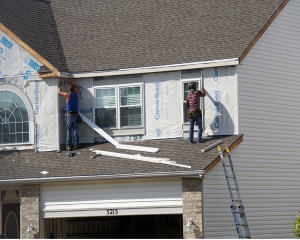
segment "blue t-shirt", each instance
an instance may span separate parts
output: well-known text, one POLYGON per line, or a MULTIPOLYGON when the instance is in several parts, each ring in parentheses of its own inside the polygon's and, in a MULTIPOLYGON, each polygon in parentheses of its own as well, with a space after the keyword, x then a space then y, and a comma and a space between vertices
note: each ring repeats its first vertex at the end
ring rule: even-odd
POLYGON ((77 92, 74 92, 73 95, 70 91, 69 95, 70 93, 70 98, 68 102, 67 103, 67 111, 79 112, 78 111, 78 99, 77 92))

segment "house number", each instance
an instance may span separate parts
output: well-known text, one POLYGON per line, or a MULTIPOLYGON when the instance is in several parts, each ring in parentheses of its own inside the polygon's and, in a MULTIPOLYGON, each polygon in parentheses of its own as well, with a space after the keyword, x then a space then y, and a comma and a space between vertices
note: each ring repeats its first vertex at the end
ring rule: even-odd
POLYGON ((107 209, 107 215, 117 215, 118 214, 118 210, 116 209, 107 209))

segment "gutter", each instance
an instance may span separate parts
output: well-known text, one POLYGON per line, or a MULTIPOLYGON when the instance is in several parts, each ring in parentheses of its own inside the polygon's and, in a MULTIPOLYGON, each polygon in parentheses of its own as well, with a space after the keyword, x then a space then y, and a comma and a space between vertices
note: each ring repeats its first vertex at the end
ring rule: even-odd
POLYGON ((159 66, 155 66, 136 68, 130 68, 114 70, 101 71, 83 72, 76 72, 70 73, 70 76, 74 78, 96 77, 103 76, 127 75, 132 74, 154 73, 159 72, 173 71, 193 69, 202 68, 216 67, 237 65, 240 63, 238 58, 234 58, 232 59, 227 59, 208 61, 188 63, 176 64, 159 66))
POLYGON ((202 178, 202 174, 203 176, 205 172, 204 170, 196 170, 194 171, 189 171, 167 172, 163 172, 145 173, 125 174, 103 175, 83 176, 79 176, 57 177, 50 177, 34 178, 14 179, 10 179, 0 180, 0 185, 6 184, 10 184, 41 183, 61 182, 64 181, 75 181, 98 180, 115 179, 132 178, 142 178, 165 177, 177 177, 188 176, 193 177, 202 178))

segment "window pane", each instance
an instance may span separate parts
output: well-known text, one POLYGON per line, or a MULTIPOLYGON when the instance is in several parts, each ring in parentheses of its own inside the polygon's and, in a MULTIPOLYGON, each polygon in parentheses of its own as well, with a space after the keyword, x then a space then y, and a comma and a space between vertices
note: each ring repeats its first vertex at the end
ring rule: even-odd
POLYGON ((3 142, 3 134, 0 133, 0 144, 4 143, 3 142))
POLYGON ((188 118, 188 110, 189 110, 185 104, 184 102, 183 106, 184 105, 183 107, 184 111, 184 117, 183 122, 188 122, 189 121, 188 118))
MULTIPOLYGON (((189 87, 189 82, 185 82, 184 85, 184 102, 186 100, 187 96, 187 95, 189 92, 188 85, 189 87)), ((199 90, 199 83, 200 82, 196 81, 196 90, 199 90)))
POLYGON ((16 127, 16 123, 10 123, 10 131, 11 133, 15 132, 16 127))
POLYGON ((101 128, 110 128, 108 127, 115 128, 116 126, 116 108, 102 108, 100 109, 96 109, 96 124, 101 128))
POLYGON ((29 142, 29 133, 24 133, 23 136, 23 141, 24 143, 29 142))
POLYGON ((18 106, 18 108, 19 108, 22 115, 23 121, 28 121, 28 113, 24 102, 22 100, 18 106))
POLYGON ((5 95, 6 101, 10 101, 16 104, 18 104, 21 100, 21 98, 16 94, 14 92, 6 91, 6 97, 5 95))
POLYGON ((27 122, 23 122, 23 132, 29 132, 29 123, 27 122))
POLYGON ((14 117, 16 118, 16 122, 22 122, 23 121, 21 113, 19 109, 17 107, 13 113, 14 117))
POLYGON ((9 143, 9 134, 3 134, 3 144, 5 144, 9 143))
POLYGON ((7 91, 1 91, 0 94, 0 102, 5 99, 5 92, 7 91))
POLYGON ((132 105, 140 105, 140 87, 129 87, 125 88, 121 88, 121 106, 132 105))
POLYGON ((96 92, 96 108, 109 107, 114 107, 115 105, 115 88, 112 88, 108 89, 97 89, 96 92))
POLYGON ((16 123, 16 132, 22 132, 22 123, 16 123))
POLYGON ((13 239, 17 239, 18 237, 18 225, 17 220, 14 214, 12 213, 10 213, 7 218, 6 221, 6 227, 5 231, 7 238, 13 239))
POLYGON ((22 133, 18 133, 16 134, 17 136, 17 143, 22 143, 22 133))
POLYGON ((16 135, 14 134, 10 134, 10 143, 16 143, 16 135))
POLYGON ((3 127, 3 133, 9 133, 9 125, 10 124, 6 123, 2 125, 3 127))
POLYGON ((140 126, 141 124, 141 107, 139 106, 137 107, 122 107, 121 110, 121 127, 128 126, 140 126))

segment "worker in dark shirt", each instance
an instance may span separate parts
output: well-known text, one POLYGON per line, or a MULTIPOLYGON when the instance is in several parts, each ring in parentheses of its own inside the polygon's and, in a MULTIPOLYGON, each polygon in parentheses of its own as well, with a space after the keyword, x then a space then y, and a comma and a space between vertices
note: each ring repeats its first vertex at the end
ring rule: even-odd
POLYGON ((67 108, 67 112, 65 116, 65 120, 67 129, 67 138, 66 147, 68 151, 71 151, 73 146, 72 141, 72 131, 73 129, 74 141, 74 149, 78 149, 79 147, 78 125, 77 127, 78 108, 79 87, 76 83, 74 83, 70 80, 68 80, 69 86, 68 88, 69 92, 61 92, 61 85, 63 84, 62 80, 59 84, 58 90, 58 94, 66 98, 67 108))
POLYGON ((198 135, 197 142, 200 143, 202 142, 202 130, 203 132, 202 125, 202 116, 200 108, 200 97, 204 97, 207 95, 206 94, 203 87, 202 87, 201 91, 196 90, 196 83, 194 82, 190 82, 189 84, 189 88, 190 92, 188 93, 186 101, 186 105, 189 109, 188 116, 190 124, 189 133, 189 139, 188 139, 191 144, 193 144, 194 130, 195 121, 198 127, 198 135))

